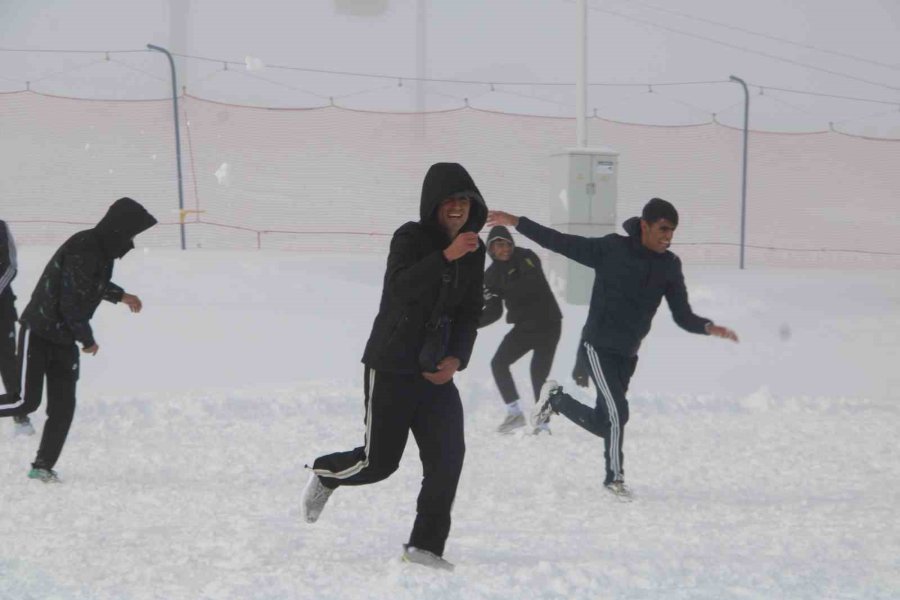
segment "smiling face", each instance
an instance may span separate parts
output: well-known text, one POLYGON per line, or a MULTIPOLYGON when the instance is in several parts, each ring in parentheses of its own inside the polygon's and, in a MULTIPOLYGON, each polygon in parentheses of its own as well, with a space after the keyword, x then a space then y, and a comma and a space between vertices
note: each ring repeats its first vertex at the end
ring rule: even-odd
POLYGON ((656 221, 651 224, 641 218, 641 241, 643 246, 654 252, 662 254, 668 250, 671 244, 676 226, 670 221, 664 218, 656 221))
POLYGON ((504 239, 496 239, 491 242, 490 249, 490 253, 493 259, 503 262, 510 260, 513 250, 513 244, 504 239))
POLYGON ((469 217, 470 201, 467 196, 454 195, 449 197, 442 201, 437 210, 437 221, 439 225, 448 235, 452 239, 456 236, 467 221, 469 217))

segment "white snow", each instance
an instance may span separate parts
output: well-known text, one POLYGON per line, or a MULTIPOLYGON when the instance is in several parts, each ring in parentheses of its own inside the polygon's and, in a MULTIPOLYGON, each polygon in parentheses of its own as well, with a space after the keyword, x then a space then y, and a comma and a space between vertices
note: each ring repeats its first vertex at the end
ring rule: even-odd
POLYGON ((230 179, 229 166, 227 162, 223 162, 217 169, 214 174, 217 180, 220 185, 229 185, 230 179))
MULTIPOLYGON (((445 557, 457 565, 456 573, 433 572, 398 560, 412 523, 421 472, 414 440, 410 442, 399 471, 379 485, 338 489, 314 526, 300 521, 299 496, 307 477, 303 465, 321 453, 352 448, 363 442, 361 352, 378 306, 384 256, 316 256, 269 252, 183 252, 157 249, 133 252, 117 265, 115 281, 144 300, 144 312, 132 316, 124 306, 101 305, 93 322, 100 353, 83 357, 76 419, 57 469, 65 483, 49 486, 25 478, 39 438, 13 438, 9 419, 0 423, 0 599, 265 599, 692 598, 896 598, 900 593, 898 424, 900 283, 892 271, 746 270, 685 265, 695 311, 739 331, 741 344, 683 333, 662 306, 644 346, 630 392, 631 416, 625 441, 627 479, 639 498, 632 504, 618 503, 602 491, 602 441, 555 416, 552 436, 499 436, 492 432, 506 414, 490 377, 489 360, 509 325, 497 324, 481 331, 470 368, 456 378, 466 410, 467 454, 445 557)), ((564 332, 552 375, 589 402, 591 397, 568 380, 586 307, 565 306, 564 332)), ((52 248, 20 248, 21 273, 14 283, 21 311, 52 248)), ((528 398, 527 362, 521 360, 514 370, 522 395, 528 398)), ((32 416, 40 432, 44 409, 32 416)))

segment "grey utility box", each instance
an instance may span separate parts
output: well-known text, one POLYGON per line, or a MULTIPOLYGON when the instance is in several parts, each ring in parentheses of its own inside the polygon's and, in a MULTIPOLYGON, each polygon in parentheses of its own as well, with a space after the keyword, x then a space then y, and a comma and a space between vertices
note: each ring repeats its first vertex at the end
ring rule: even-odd
MULTIPOLYGON (((550 214, 552 227, 562 232, 589 237, 600 237, 616 231, 616 217, 618 153, 608 148, 570 148, 551 156, 550 214)), ((589 303, 594 277, 594 271, 556 253, 551 253, 549 266, 551 286, 570 304, 585 305, 589 303)))

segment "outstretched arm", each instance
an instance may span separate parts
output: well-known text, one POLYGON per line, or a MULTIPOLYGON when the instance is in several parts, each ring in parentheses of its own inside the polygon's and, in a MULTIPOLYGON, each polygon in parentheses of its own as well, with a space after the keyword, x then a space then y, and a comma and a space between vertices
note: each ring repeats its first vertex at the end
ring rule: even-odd
POLYGON ((737 334, 728 328, 716 325, 709 319, 696 315, 693 311, 688 300, 688 295, 684 280, 680 259, 676 258, 676 267, 674 273, 667 286, 665 296, 675 321, 680 327, 692 333, 705 334, 732 340, 738 342, 737 334))
POLYGON ((601 257, 602 249, 599 238, 591 238, 570 234, 566 234, 541 225, 525 217, 518 217, 502 211, 488 211, 488 225, 499 225, 512 226, 525 236, 543 247, 567 257, 585 266, 592 268, 597 266, 601 257))

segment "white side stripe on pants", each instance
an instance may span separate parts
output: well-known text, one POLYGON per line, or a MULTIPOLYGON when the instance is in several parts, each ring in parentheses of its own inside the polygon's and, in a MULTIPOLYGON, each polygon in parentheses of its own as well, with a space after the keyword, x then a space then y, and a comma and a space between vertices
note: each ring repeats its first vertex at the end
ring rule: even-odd
POLYGON ((600 365, 599 357, 594 349, 588 342, 584 342, 587 353, 597 385, 605 399, 610 420, 610 448, 609 452, 610 458, 610 469, 616 478, 621 475, 620 456, 619 450, 621 429, 620 428, 618 411, 613 397, 600 365))
POLYGON ((27 371, 28 349, 30 334, 26 327, 23 337, 24 341, 23 346, 20 350, 22 358, 22 366, 19 375, 20 398, 17 402, 7 405, 0 405, 3 410, 14 409, 24 404, 25 394, 25 374, 27 371))
POLYGON ((366 415, 365 419, 366 425, 365 437, 364 458, 360 461, 350 467, 339 472, 333 472, 326 469, 312 469, 316 474, 339 479, 343 479, 348 478, 358 473, 369 465, 369 457, 371 442, 372 427, 375 377, 376 373, 374 369, 369 369, 368 400, 366 404, 366 415))

